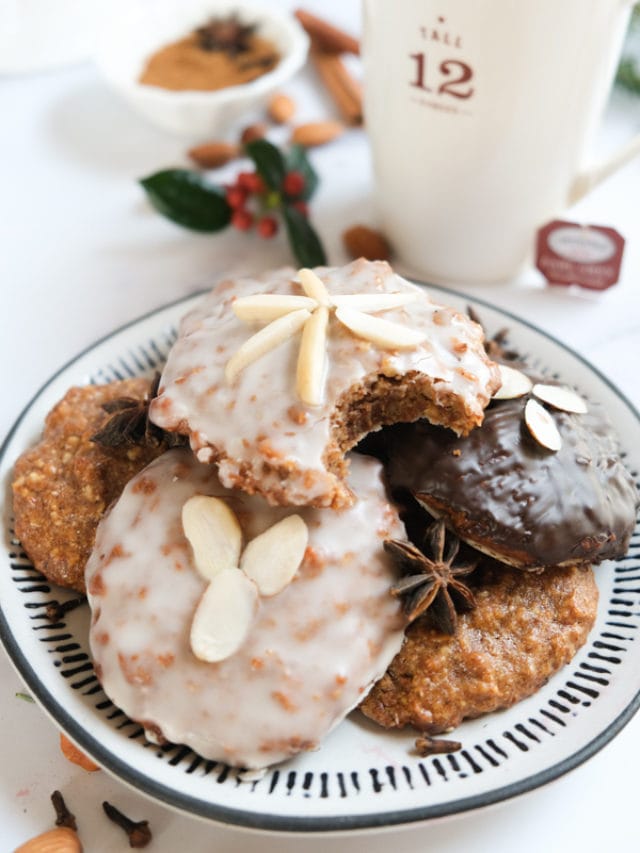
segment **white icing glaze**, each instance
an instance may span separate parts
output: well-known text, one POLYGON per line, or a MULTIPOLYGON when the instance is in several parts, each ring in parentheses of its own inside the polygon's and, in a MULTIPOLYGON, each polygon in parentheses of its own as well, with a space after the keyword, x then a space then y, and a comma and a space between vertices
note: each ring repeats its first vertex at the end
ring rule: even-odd
POLYGON ((332 317, 328 335, 325 402, 315 407, 304 406, 296 395, 296 367, 301 334, 294 336, 243 369, 233 383, 226 382, 224 372, 227 362, 259 327, 237 319, 231 307, 236 297, 264 293, 305 295, 293 269, 285 269, 257 278, 221 282, 183 321, 162 376, 159 397, 151 403, 150 418, 162 428, 189 433, 192 448, 202 462, 218 461, 220 478, 225 486, 247 488, 246 480, 254 480, 252 486, 274 502, 307 505, 331 505, 337 477, 326 469, 323 455, 331 437, 331 415, 337 401, 348 390, 380 375, 395 377, 414 371, 436 380, 434 394, 436 401, 452 394, 463 400, 469 415, 480 422, 498 373, 484 355, 482 329, 455 310, 433 303, 424 292, 393 273, 387 263, 359 260, 341 269, 321 268, 316 271, 332 295, 404 292, 417 293, 415 302, 374 315, 427 333, 427 340, 410 350, 388 351, 357 337, 332 317))
POLYGON ((99 527, 95 547, 86 569, 88 596, 93 615, 90 640, 95 666, 105 690, 117 706, 152 732, 159 728, 166 740, 186 744, 205 757, 255 769, 287 758, 301 750, 315 748, 323 736, 360 702, 372 682, 381 676, 401 645, 403 636, 399 604, 388 592, 397 573, 382 548, 383 539, 405 535, 395 510, 386 500, 378 462, 358 455, 352 459, 350 483, 360 498, 353 507, 342 511, 298 509, 310 532, 306 555, 292 582, 276 596, 260 599, 258 615, 243 646, 229 660, 211 664, 196 659, 189 646, 189 632, 194 611, 207 584, 196 569, 181 524, 181 507, 194 493, 226 497, 241 522, 245 543, 291 513, 291 508, 270 508, 263 499, 222 488, 212 467, 199 464, 188 450, 173 450, 156 460, 132 480, 99 527))

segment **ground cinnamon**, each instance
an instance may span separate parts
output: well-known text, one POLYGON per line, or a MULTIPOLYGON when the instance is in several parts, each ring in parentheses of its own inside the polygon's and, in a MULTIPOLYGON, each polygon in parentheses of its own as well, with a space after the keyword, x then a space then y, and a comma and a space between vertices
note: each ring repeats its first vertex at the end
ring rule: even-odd
POLYGON ((281 58, 272 42, 253 34, 248 36, 245 49, 238 53, 225 50, 205 50, 197 33, 193 33, 160 49, 150 57, 139 79, 141 83, 174 91, 187 90, 212 91, 249 82, 273 69, 281 58))

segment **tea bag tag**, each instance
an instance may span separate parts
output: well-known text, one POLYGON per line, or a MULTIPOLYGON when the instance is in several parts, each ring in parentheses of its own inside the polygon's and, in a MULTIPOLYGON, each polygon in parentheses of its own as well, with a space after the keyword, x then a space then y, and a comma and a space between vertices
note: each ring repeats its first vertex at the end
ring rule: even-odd
POLYGON ((624 238, 613 228, 596 225, 588 225, 555 219, 537 231, 535 263, 537 267, 551 285, 575 285, 592 290, 604 290, 618 282, 625 243, 624 238))

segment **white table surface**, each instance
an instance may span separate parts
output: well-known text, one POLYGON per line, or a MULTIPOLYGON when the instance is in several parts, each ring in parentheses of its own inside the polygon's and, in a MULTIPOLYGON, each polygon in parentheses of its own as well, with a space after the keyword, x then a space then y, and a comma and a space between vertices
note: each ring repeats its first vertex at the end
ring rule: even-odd
MULTIPOLYGON (((229 231, 215 236, 199 236, 175 227, 149 209, 135 180, 165 166, 185 164, 185 143, 150 127, 107 89, 90 63, 50 71, 0 78, 1 153, 0 174, 0 285, 3 301, 0 341, 0 437, 6 435, 22 408, 52 372, 92 342, 131 319, 209 284, 222 273, 269 268, 291 261, 284 237, 268 242, 229 231)), ((50 792, 61 788, 79 818, 87 852, 128 850, 123 835, 102 816, 99 804, 107 798, 135 817, 149 819, 154 832, 153 851, 284 852, 299 850, 354 853, 437 851, 583 851, 637 849, 637 768, 640 755, 640 717, 636 716, 606 748, 565 777, 508 803, 411 829, 338 838, 262 835, 205 824, 152 803, 102 772, 89 775, 66 761, 59 752, 57 731, 39 707, 14 698, 23 687, 4 654, 0 652, 0 847, 7 851, 51 825, 50 792)), ((640 407, 640 161, 634 161, 569 212, 572 219, 614 226, 628 239, 620 284, 601 294, 544 286, 531 268, 512 283, 458 288, 524 316, 586 357, 640 407)), ((367 141, 363 131, 356 130, 311 156, 323 180, 313 206, 313 217, 334 264, 347 261, 339 240, 343 228, 358 221, 375 222, 367 141)), ((640 98, 614 92, 598 145, 604 151, 640 130, 640 98)), ((307 70, 287 87, 298 101, 300 120, 328 116, 334 111, 307 70)), ((357 31, 358 3, 307 2, 308 6, 357 31)))

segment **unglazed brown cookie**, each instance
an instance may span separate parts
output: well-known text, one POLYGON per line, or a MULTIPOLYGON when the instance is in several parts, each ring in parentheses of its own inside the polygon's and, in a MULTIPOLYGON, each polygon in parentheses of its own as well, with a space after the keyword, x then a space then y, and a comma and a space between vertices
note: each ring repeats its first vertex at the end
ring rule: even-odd
POLYGON ((598 594, 592 570, 588 568, 558 568, 539 573, 531 573, 498 565, 479 569, 468 581, 476 595, 476 608, 458 616, 455 635, 447 635, 433 628, 428 616, 419 619, 408 628, 404 645, 386 672, 361 705, 361 710, 374 721, 387 728, 409 726, 433 734, 445 731, 460 724, 462 720, 510 706, 534 693, 556 672, 570 660, 585 641, 596 617, 598 594))
POLYGON ((133 446, 106 448, 92 441, 92 437, 110 417, 102 406, 122 397, 143 399, 149 388, 149 380, 135 378, 105 384, 72 388, 47 416, 41 441, 19 457, 14 468, 13 495, 16 534, 35 567, 52 582, 84 592, 84 566, 93 546, 96 527, 106 508, 117 497, 128 480, 162 451, 156 448, 133 446))
POLYGON ((163 429, 187 435, 200 462, 216 464, 223 485, 264 496, 270 503, 339 508, 350 505, 354 498, 346 483, 347 465, 343 454, 366 434, 382 425, 425 417, 465 434, 481 423, 486 404, 499 383, 497 367, 484 353, 482 328, 454 309, 434 303, 424 291, 396 275, 386 263, 360 260, 342 268, 318 268, 320 296, 317 300, 303 284, 303 272, 285 268, 261 277, 222 282, 183 321, 162 376, 159 395, 151 405, 151 419, 163 429), (255 335, 274 323, 274 313, 238 317, 238 305, 257 295, 262 300, 288 301, 287 317, 305 324, 240 369, 230 371, 255 335), (397 340, 392 346, 362 335, 359 327, 394 328, 397 340), (308 402, 300 393, 301 375, 308 373, 316 379, 321 392, 316 402, 308 402), (304 347, 322 360, 317 371, 301 369, 304 347), (325 326, 309 337, 305 318, 320 318, 324 311, 325 326))
POLYGON ((525 425, 524 411, 530 394, 517 399, 494 400, 486 410, 483 425, 463 438, 423 421, 390 429, 376 439, 376 450, 386 457, 391 490, 415 495, 432 516, 441 517, 460 538, 499 561, 524 568, 579 564, 588 565, 625 554, 634 525, 639 497, 632 478, 620 458, 614 430, 601 405, 589 400, 587 412, 579 414, 547 409, 561 437, 561 448, 554 452, 539 444, 525 425))

